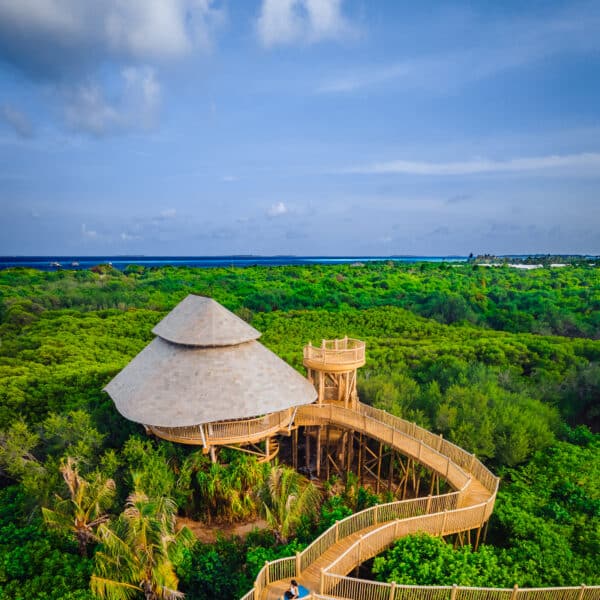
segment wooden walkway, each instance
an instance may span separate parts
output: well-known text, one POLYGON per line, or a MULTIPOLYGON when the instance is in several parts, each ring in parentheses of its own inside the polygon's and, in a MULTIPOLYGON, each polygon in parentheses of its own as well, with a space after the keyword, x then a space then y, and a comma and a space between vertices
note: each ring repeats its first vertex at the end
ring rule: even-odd
POLYGON ((476 457, 424 429, 377 409, 359 403, 355 410, 332 404, 323 404, 299 407, 294 422, 294 426, 333 425, 359 432, 378 440, 397 451, 418 461, 447 480, 455 491, 448 494, 424 497, 377 506, 355 514, 335 524, 298 555, 267 563, 257 577, 254 588, 242 600, 274 600, 280 598, 289 585, 290 579, 295 578, 314 594, 324 594, 329 597, 358 598, 352 587, 342 592, 342 587, 348 587, 345 581, 361 582, 344 577, 366 560, 378 554, 400 537, 421 531, 437 535, 448 535, 470 530, 479 530, 488 519, 493 509, 499 479, 488 471, 476 457))

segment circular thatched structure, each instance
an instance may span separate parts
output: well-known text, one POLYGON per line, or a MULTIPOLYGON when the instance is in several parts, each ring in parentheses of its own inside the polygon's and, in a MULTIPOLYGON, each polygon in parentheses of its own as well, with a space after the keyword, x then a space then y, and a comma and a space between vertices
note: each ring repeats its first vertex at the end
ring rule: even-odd
POLYGON ((257 341, 260 333, 212 299, 193 295, 189 295, 170 312, 152 331, 158 336, 128 364, 105 388, 113 400, 118 411, 127 419, 149 426, 168 428, 181 428, 225 421, 254 418, 314 402, 317 396, 315 388, 301 375, 281 359, 257 341))

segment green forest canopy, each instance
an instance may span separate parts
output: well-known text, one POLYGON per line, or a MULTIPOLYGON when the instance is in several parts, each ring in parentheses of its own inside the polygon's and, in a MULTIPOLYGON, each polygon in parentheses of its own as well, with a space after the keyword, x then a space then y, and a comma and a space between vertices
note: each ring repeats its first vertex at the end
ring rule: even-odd
MULTIPOLYGON (((88 597, 89 559, 77 560, 73 544, 43 527, 30 516, 39 503, 51 503, 55 492, 64 493, 58 469, 62 458, 75 451, 84 475, 99 471, 117 480, 116 512, 133 488, 132 471, 147 473, 145 487, 172 496, 183 513, 190 502, 183 483, 172 475, 174 466, 187 464, 191 473, 207 473, 208 466, 189 461, 190 449, 143 438, 141 428, 120 418, 102 387, 152 339, 151 328, 189 292, 213 297, 263 331, 261 341, 300 371, 303 344, 346 335, 367 340, 367 363, 360 373, 360 399, 439 432, 482 458, 505 478, 491 525, 489 549, 506 579, 524 585, 560 585, 598 582, 593 566, 599 551, 598 439, 584 427, 598 431, 600 414, 600 270, 587 265, 530 271, 452 265, 375 263, 357 267, 346 265, 233 269, 129 268, 124 274, 107 266, 91 271, 45 273, 25 268, 0 271, 0 424, 3 501, 13 509, 0 515, 0 584, 9 598, 88 597), (65 566, 57 571, 62 595, 47 595, 54 562, 65 566), (546 469, 560 458, 559 476, 550 477, 546 469)), ((202 561, 207 581, 219 572, 216 566, 234 561, 238 575, 223 587, 223 597, 233 597, 248 588, 257 555, 285 551, 264 540, 254 546, 228 548, 226 541, 209 551, 201 544, 180 553, 178 566, 181 583, 190 598, 201 597, 203 586, 185 570, 202 561)))

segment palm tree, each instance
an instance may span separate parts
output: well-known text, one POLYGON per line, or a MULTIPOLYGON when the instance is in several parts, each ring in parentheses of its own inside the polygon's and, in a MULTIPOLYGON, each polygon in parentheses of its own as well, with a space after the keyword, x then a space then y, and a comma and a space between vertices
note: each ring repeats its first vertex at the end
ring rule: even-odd
POLYGON ((135 597, 142 591, 146 600, 172 600, 184 597, 184 593, 177 591, 178 580, 169 553, 178 541, 190 546, 194 539, 189 529, 184 528, 175 534, 176 504, 169 498, 150 499, 142 491, 136 491, 128 497, 125 510, 120 517, 110 525, 102 525, 97 532, 102 545, 95 555, 95 572, 91 579, 91 588, 94 593, 109 600, 124 600, 135 597))
POLYGON ((271 470, 265 483, 259 493, 262 503, 263 511, 268 524, 273 530, 278 542, 287 543, 288 539, 295 531, 301 521, 302 516, 314 513, 318 508, 320 501, 320 494, 317 488, 304 477, 292 468, 279 465, 274 465, 271 470))
POLYGON ((196 475, 201 501, 206 509, 206 514, 209 524, 213 516, 219 517, 228 522, 249 518, 257 512, 256 500, 252 490, 263 485, 267 465, 261 464, 254 457, 238 456, 230 464, 224 465, 217 463, 211 464, 207 471, 198 471, 196 475))
POLYGON ((77 540, 80 554, 86 556, 88 544, 95 539, 95 529, 110 518, 105 512, 112 504, 115 494, 115 482, 111 479, 107 479, 97 472, 89 482, 79 475, 76 461, 69 456, 62 464, 60 469, 69 492, 69 498, 65 499, 58 496, 54 509, 42 508, 43 517, 47 525, 54 528, 74 533, 77 540))

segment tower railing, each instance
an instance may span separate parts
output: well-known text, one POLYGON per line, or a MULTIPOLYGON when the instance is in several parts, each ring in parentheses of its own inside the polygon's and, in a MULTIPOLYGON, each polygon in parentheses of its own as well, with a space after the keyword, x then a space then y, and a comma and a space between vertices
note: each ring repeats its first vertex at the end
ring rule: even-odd
POLYGON ((327 340, 323 340, 321 346, 314 346, 310 343, 304 347, 304 362, 327 364, 338 365, 364 363, 365 359, 366 342, 356 339, 346 337, 341 339, 327 340))

